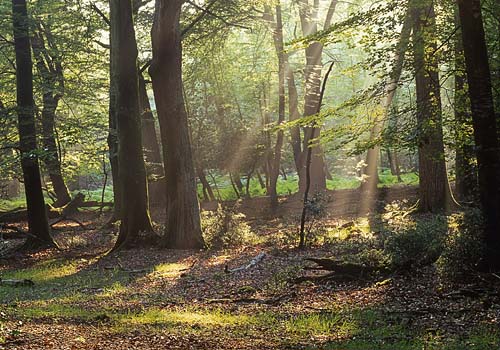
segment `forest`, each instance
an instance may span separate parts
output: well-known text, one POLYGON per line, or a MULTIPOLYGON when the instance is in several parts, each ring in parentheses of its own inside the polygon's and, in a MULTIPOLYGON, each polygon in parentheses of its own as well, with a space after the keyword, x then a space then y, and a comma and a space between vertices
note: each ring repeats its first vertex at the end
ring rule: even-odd
POLYGON ((174 349, 445 350, 500 350, 500 0, 1 0, 0 5, 0 350, 43 349, 174 349))

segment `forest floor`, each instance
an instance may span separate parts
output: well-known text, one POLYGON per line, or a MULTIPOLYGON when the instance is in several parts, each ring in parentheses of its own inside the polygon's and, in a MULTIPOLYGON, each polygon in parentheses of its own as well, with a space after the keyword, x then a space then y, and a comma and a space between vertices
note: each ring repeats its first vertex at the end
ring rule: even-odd
MULTIPOLYGON (((0 260, 0 278, 5 279, 30 279, 34 286, 0 286, 0 349, 300 349, 458 350, 462 349, 491 350, 500 349, 500 280, 481 275, 466 281, 450 282, 440 276, 434 265, 388 275, 362 276, 346 281, 337 280, 297 283, 297 277, 321 275, 325 273, 306 269, 314 264, 303 259, 310 257, 333 257, 341 259, 355 251, 370 249, 378 234, 367 217, 355 218, 359 205, 352 192, 331 194, 345 211, 321 218, 317 224, 333 233, 329 239, 317 240, 314 245, 303 250, 295 249, 297 199, 283 198, 281 216, 270 218, 259 204, 260 198, 238 204, 256 238, 230 250, 178 251, 147 248, 107 254, 116 236, 116 228, 105 231, 101 228, 106 218, 93 213, 81 213, 78 218, 87 227, 86 231, 72 223, 61 224, 54 235, 61 248, 0 260), (232 269, 244 266, 261 253, 265 253, 264 259, 250 268, 228 273, 232 269)), ((407 189, 408 193, 388 194, 385 198, 407 197, 415 190, 407 189)), ((21 240, 8 240, 3 245, 21 244, 21 240)), ((161 212, 154 215, 160 223, 161 212)))

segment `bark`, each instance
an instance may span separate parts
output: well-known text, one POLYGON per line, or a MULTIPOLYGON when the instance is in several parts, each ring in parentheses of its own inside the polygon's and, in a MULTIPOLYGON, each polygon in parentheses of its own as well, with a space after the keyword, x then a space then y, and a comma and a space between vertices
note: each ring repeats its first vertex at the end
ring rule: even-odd
MULTIPOLYGON (((455 80, 454 103, 454 114, 456 126, 456 135, 455 140, 457 143, 455 151, 456 155, 456 162, 455 166, 456 174, 455 190, 458 201, 471 201, 477 191, 478 184, 477 173, 477 169, 475 165, 476 160, 474 152, 474 147, 473 136, 468 134, 467 130, 472 126, 472 122, 470 112, 470 101, 467 96, 466 80, 465 65, 462 40, 460 31, 458 31, 455 42, 455 80)), ((457 26, 459 25, 457 20, 457 26)))
POLYGON ((160 126, 165 172, 167 182, 166 186, 167 212, 166 233, 163 241, 163 245, 170 248, 201 248, 205 246, 201 232, 200 214, 196 188, 195 173, 189 135, 187 115, 182 90, 182 55, 181 38, 179 24, 182 0, 156 0, 155 15, 152 33, 153 59, 150 70, 160 126))
MULTIPOLYGON (((322 60, 323 45, 319 42, 314 41, 305 50, 306 59, 305 78, 304 117, 315 115, 318 108, 321 85, 321 78, 323 65, 322 60)), ((304 128, 304 134, 300 164, 301 168, 299 172, 299 188, 302 193, 305 189, 305 162, 303 161, 307 156, 307 151, 311 146, 312 150, 312 155, 310 168, 311 188, 314 192, 326 190, 326 178, 324 170, 324 160, 320 145, 312 145, 313 139, 320 137, 321 130, 321 126, 316 126, 314 131, 309 127, 304 128)), ((309 0, 299 0, 299 12, 303 36, 307 36, 318 32, 318 21, 319 1, 315 0, 313 5, 309 4, 309 0)), ((331 21, 338 1, 332 0, 323 28, 327 28, 331 25, 331 21)))
POLYGON ((109 158, 111 169, 113 192, 113 200, 114 204, 112 217, 110 218, 109 223, 113 223, 121 218, 121 206, 122 198, 120 186, 118 156, 118 142, 116 114, 117 81, 117 55, 115 55, 117 42, 116 36, 112 31, 110 26, 110 63, 109 67, 110 73, 109 104, 109 110, 108 123, 109 125, 107 141, 109 152, 109 158))
POLYGON ((479 0, 458 0, 459 14, 460 18, 467 76, 471 105, 478 166, 480 196, 483 215, 485 220, 484 237, 486 245, 486 251, 483 268, 498 271, 500 267, 500 184, 498 180, 500 176, 500 152, 493 99, 491 75, 490 71, 481 10, 481 4, 479 0))
POLYGON ((45 40, 49 41, 49 47, 51 47, 53 52, 57 52, 57 46, 53 41, 50 34, 50 28, 42 28, 40 23, 32 39, 32 46, 38 72, 42 80, 43 106, 41 115, 42 127, 42 140, 45 153, 42 159, 45 164, 56 196, 56 200, 53 204, 54 207, 61 207, 72 200, 62 174, 60 157, 56 143, 55 130, 55 116, 59 101, 62 98, 64 89, 64 78, 61 58, 56 54, 50 53, 46 46, 45 40), (42 32, 46 33, 45 38, 42 32))
POLYGON ((29 249, 47 246, 55 246, 50 230, 42 190, 37 152, 35 120, 34 115, 32 63, 29 33, 29 22, 25 0, 12 0, 13 16, 14 42, 15 47, 16 65, 17 106, 19 137, 19 145, 21 156, 21 165, 23 174, 28 216, 28 227, 30 234, 23 248, 29 249))
POLYGON ((203 190, 206 195, 205 200, 215 201, 216 199, 214 195, 213 191, 206 177, 205 172, 204 170, 199 168, 197 174, 198 172, 198 177, 203 187, 203 190))
POLYGON ((413 24, 413 39, 414 63, 416 74, 416 87, 418 138, 419 170, 420 185, 419 190, 419 210, 423 212, 440 212, 452 206, 452 200, 447 175, 444 152, 442 122, 442 111, 440 93, 439 73, 438 60, 436 56, 437 47, 436 40, 436 28, 434 6, 432 0, 414 1, 412 6, 413 24))
MULTIPOLYGON (((273 31, 273 39, 276 52, 278 59, 278 94, 279 98, 278 107, 278 119, 277 123, 279 127, 285 120, 285 57, 283 35, 283 26, 281 10, 281 6, 279 0, 275 7, 276 15, 276 20, 275 20, 270 8, 266 5, 266 18, 270 25, 273 31)), ((269 173, 270 177, 268 193, 270 197, 271 208, 275 210, 278 205, 277 183, 281 165, 281 156, 284 137, 284 131, 280 128, 277 132, 277 137, 274 152, 271 157, 269 173)))
POLYGON ((142 143, 148 178, 148 188, 150 205, 159 206, 165 205, 165 180, 162 157, 156 130, 156 126, 154 117, 149 100, 146 88, 146 83, 142 72, 139 72, 139 96, 141 116, 142 136, 142 143))
MULTIPOLYGON (((289 104, 289 121, 291 122, 300 119, 300 113, 298 107, 298 94, 295 82, 294 73, 288 61, 288 55, 285 55, 285 65, 286 69, 287 85, 289 104)), ((302 167, 301 162, 302 146, 301 135, 299 126, 293 126, 290 131, 291 142, 295 165, 297 172, 300 177, 300 172, 302 167)))
POLYGON ((110 4, 111 16, 111 29, 114 41, 114 51, 117 74, 116 107, 115 105, 118 139, 118 150, 119 184, 122 195, 121 212, 122 216, 119 235, 114 249, 125 247, 134 247, 137 243, 140 231, 153 232, 149 211, 146 172, 142 148, 141 126, 139 100, 139 92, 137 62, 137 49, 132 13, 132 4, 130 0, 111 0, 110 4))
POLYGON ((388 147, 387 151, 387 155, 390 167, 391 173, 393 176, 397 176, 398 182, 402 182, 401 174, 399 165, 398 156, 396 151, 392 151, 388 147))

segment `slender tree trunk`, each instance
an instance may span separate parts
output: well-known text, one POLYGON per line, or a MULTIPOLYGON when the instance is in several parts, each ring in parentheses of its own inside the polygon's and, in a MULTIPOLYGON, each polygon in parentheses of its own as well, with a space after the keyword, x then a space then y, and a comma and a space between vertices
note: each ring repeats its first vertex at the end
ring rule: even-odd
MULTIPOLYGON (((297 120, 301 117, 298 107, 298 94, 295 82, 294 73, 288 61, 288 55, 285 55, 285 66, 287 81, 287 85, 289 104, 289 121, 291 122, 297 120)), ((295 166, 298 174, 300 177, 300 172, 302 168, 301 162, 302 146, 300 127, 298 126, 293 126, 290 130, 291 143, 294 159, 295 166)))
MULTIPOLYGON (((278 94, 279 98, 278 107, 278 119, 277 124, 281 125, 285 120, 285 57, 283 37, 283 26, 281 10, 281 6, 279 0, 275 7, 276 15, 276 22, 271 10, 267 5, 266 8, 266 17, 273 30, 273 39, 278 59, 278 94)), ((268 193, 270 197, 271 208, 275 210, 278 205, 277 184, 281 163, 281 156, 284 137, 284 130, 278 129, 276 143, 274 148, 274 152, 271 157, 270 166, 270 181, 268 193)))
POLYGON ((436 40, 436 30, 434 6, 432 0, 413 1, 413 38, 414 60, 416 75, 417 109, 417 120, 419 136, 419 176, 420 180, 419 193, 419 209, 423 212, 440 212, 450 207, 452 203, 446 168, 444 150, 442 124, 442 111, 440 93, 439 73, 438 60, 436 56, 437 47, 436 40))
POLYGON ((118 147, 117 120, 116 112, 117 88, 118 90, 117 81, 117 55, 115 54, 117 44, 117 40, 110 26, 110 56, 109 73, 110 77, 109 98, 109 106, 108 125, 109 125, 107 141, 109 152, 109 158, 111 169, 111 173, 113 192, 113 214, 107 224, 111 224, 121 219, 121 205, 122 199, 119 176, 118 147))
POLYGON ((477 0, 458 0, 459 13, 461 25, 467 75, 471 105, 479 178, 479 187, 482 210, 485 221, 485 231, 486 254, 482 268, 496 271, 500 270, 500 150, 498 138, 497 123, 494 107, 491 78, 481 10, 481 2, 477 0))
POLYGON ((201 248, 205 246, 201 232, 200 214, 196 188, 195 173, 189 135, 187 115, 182 90, 182 57, 181 38, 179 25, 182 0, 156 0, 154 25, 152 31, 153 58, 150 70, 160 125, 166 180, 167 215, 166 230, 163 245, 170 248, 201 248))
POLYGON ((150 104, 146 88, 146 83, 142 72, 139 72, 139 87, 142 134, 142 138, 144 155, 148 177, 148 188, 150 205, 158 206, 162 206, 166 204, 165 193, 165 187, 166 185, 162 157, 156 130, 156 126, 154 116, 150 104))
POLYGON ((42 189, 37 153, 36 134, 34 110, 32 63, 29 33, 29 20, 25 0, 12 0, 14 39, 16 62, 17 106, 19 137, 19 144, 21 155, 21 165, 23 173, 28 215, 28 226, 30 234, 22 249, 31 249, 48 246, 56 246, 51 236, 42 189))
POLYGON ((241 197, 241 195, 235 182, 232 173, 229 173, 230 180, 232 188, 235 193, 237 198, 240 199, 241 197))
POLYGON ((258 173, 256 173, 259 184, 261 187, 261 188, 265 189, 266 187, 266 185, 259 171, 256 172, 258 173))
MULTIPOLYGON (((410 6, 408 8, 405 17, 399 40, 394 54, 392 70, 385 88, 385 95, 381 115, 376 115, 373 122, 373 126, 370 133, 370 140, 375 141, 380 137, 385 125, 385 121, 389 114, 396 92, 403 68, 405 54, 408 48, 412 27, 412 19, 410 6)), ((364 178, 361 187, 361 192, 373 194, 376 190, 379 182, 378 170, 378 166, 380 150, 380 145, 376 145, 368 150, 366 160, 366 166, 363 172, 364 178)), ((374 203, 366 203, 367 208, 363 210, 369 210, 374 203)))
POLYGON ((116 55, 117 75, 116 116, 119 149, 118 149, 119 181, 122 198, 122 215, 119 235, 114 249, 125 247, 133 247, 138 243, 140 231, 153 232, 149 210, 146 172, 142 147, 137 60, 138 55, 132 14, 132 4, 130 0, 111 0, 110 4, 111 16, 111 28, 114 40, 114 55, 116 55))
POLYGON ((213 191, 205 175, 204 169, 198 168, 198 177, 203 187, 203 191, 206 192, 207 196, 206 200, 215 201, 216 199, 214 195, 213 191))
POLYGON ((51 38, 50 29, 46 26, 42 28, 42 24, 39 23, 32 39, 32 46, 38 72, 42 80, 43 103, 43 107, 41 115, 42 127, 42 139, 45 152, 42 159, 45 164, 56 196, 56 200, 52 205, 56 207, 61 207, 68 203, 71 199, 69 192, 62 175, 60 158, 55 136, 55 115, 59 101, 63 94, 64 88, 64 75, 61 60, 57 53, 49 52, 45 46, 47 40, 52 48, 57 47, 51 38))

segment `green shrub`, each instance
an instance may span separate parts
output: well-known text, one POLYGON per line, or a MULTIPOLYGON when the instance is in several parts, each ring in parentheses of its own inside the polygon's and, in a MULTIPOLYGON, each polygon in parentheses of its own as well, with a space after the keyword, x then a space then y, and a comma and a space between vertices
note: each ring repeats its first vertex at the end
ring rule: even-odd
POLYGON ((434 263, 439 257, 443 250, 444 242, 448 229, 446 216, 435 216, 431 217, 421 218, 416 221, 409 221, 405 227, 398 227, 400 229, 386 233, 385 250, 390 257, 392 268, 397 269, 408 269, 413 267, 424 266, 434 263))
POLYGON ((206 211, 202 213, 202 226, 205 243, 209 249, 222 249, 232 247, 243 244, 251 238, 252 234, 250 226, 244 221, 245 215, 241 213, 236 212, 235 208, 227 208, 219 204, 217 210, 213 212, 206 211))
POLYGON ((445 276, 453 279, 460 278, 477 269, 485 248, 482 238, 483 234, 483 220, 479 209, 471 209, 451 217, 450 224, 450 232, 444 242, 444 250, 438 262, 438 267, 441 273, 445 276))

